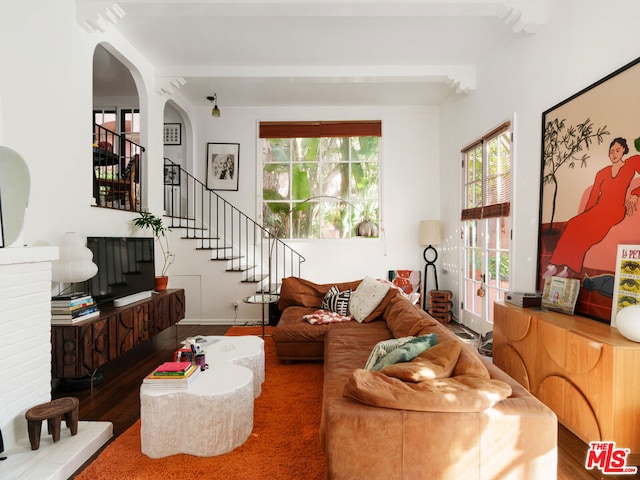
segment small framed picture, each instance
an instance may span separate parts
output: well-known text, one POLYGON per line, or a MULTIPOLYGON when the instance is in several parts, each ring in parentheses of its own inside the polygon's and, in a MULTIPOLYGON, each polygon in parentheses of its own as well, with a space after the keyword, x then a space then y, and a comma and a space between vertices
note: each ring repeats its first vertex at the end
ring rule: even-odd
POLYGON ((164 165, 164 185, 179 186, 180 184, 180 169, 179 165, 164 165))
POLYGON ((163 136, 164 140, 164 145, 181 145, 181 123, 164 123, 164 132, 163 136))
POLYGON ((541 303, 541 306, 549 310, 558 311, 566 314, 573 315, 580 288, 580 280, 573 278, 569 278, 552 276, 545 279, 541 303))
POLYGON ((613 288, 613 299, 611 317, 611 326, 616 327, 616 316, 619 311, 627 306, 636 305, 640 305, 640 244, 618 244, 615 268, 615 282, 613 288))
POLYGON ((206 176, 206 185, 209 190, 221 190, 238 191, 239 155, 239 143, 207 143, 206 176))

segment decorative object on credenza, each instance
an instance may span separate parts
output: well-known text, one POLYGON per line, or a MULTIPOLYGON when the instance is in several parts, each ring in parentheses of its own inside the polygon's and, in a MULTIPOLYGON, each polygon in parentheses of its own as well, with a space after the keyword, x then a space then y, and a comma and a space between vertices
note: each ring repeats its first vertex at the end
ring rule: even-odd
POLYGON ((576 279, 552 276, 546 278, 542 293, 541 307, 550 310, 557 311, 566 314, 573 315, 580 288, 580 281, 576 279))
POLYGON ((164 145, 181 145, 181 123, 165 123, 164 126, 163 136, 164 140, 164 145))
POLYGON ((615 326, 624 337, 635 342, 640 342, 640 305, 631 305, 623 308, 616 314, 616 324, 615 326))
POLYGON ((429 314, 441 323, 448 323, 452 320, 453 314, 451 310, 453 306, 452 297, 452 292, 448 290, 431 290, 429 293, 429 314))
POLYGON ((640 245, 622 244, 618 245, 616 258, 612 308, 611 315, 611 326, 617 327, 617 315, 623 309, 630 306, 640 305, 640 245))
POLYGON ((217 104, 217 95, 215 92, 212 96, 208 96, 206 97, 213 105, 212 112, 212 116, 215 117, 219 117, 221 116, 221 112, 217 104))
POLYGON ((637 226, 640 215, 629 201, 635 202, 640 194, 640 179, 634 174, 640 167, 640 157, 634 149, 638 135, 638 93, 637 86, 640 81, 640 57, 630 63, 544 112, 542 116, 542 156, 537 289, 541 290, 546 277, 555 276, 580 279, 582 285, 575 309, 577 313, 607 322, 611 319, 612 299, 611 290, 617 244, 640 242, 640 231, 637 226))
POLYGON ((7 147, 0 146, 0 248, 12 246, 22 246, 21 237, 25 214, 28 203, 30 191, 30 174, 26 162, 17 152, 7 147))
POLYGON ((52 262, 51 276, 53 281, 62 284, 71 284, 70 287, 73 291, 73 284, 86 281, 94 277, 99 269, 93 261, 93 252, 87 247, 84 239, 76 233, 68 232, 62 236, 59 242, 59 259, 52 262))
POLYGON ((156 276, 156 291, 163 291, 167 289, 168 281, 167 273, 170 266, 175 260, 175 254, 170 251, 168 239, 166 233, 171 230, 165 226, 161 218, 156 216, 149 212, 141 211, 139 216, 133 219, 134 226, 144 230, 149 228, 153 233, 156 240, 160 245, 163 257, 163 265, 160 276, 156 276))
POLYGON ((239 167, 239 143, 207 143, 206 171, 206 185, 208 189, 214 190, 238 191, 239 167))
MULTIPOLYGON (((425 263, 423 289, 426 293, 428 282, 427 276, 429 267, 432 267, 435 284, 435 291, 439 288, 438 284, 437 271, 435 263, 438 257, 437 250, 433 247, 440 245, 442 241, 441 232, 441 225, 439 220, 422 220, 419 225, 419 244, 426 247, 423 253, 425 263)), ((423 310, 427 310, 427 296, 423 296, 423 310)))

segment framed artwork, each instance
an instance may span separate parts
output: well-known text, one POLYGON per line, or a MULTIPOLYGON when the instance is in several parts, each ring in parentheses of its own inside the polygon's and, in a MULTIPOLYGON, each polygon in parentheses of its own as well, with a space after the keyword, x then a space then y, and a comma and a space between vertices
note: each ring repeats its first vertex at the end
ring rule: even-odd
POLYGON ((180 169, 179 165, 168 165, 164 164, 164 185, 179 186, 180 184, 180 169))
POLYGON ((580 281, 574 278, 552 277, 545 278, 541 301, 541 306, 549 310, 557 311, 568 314, 573 315, 580 287, 580 281))
POLYGON ((181 145, 181 123, 165 123, 164 126, 163 139, 164 137, 164 145, 181 145))
POLYGON ((239 143, 208 143, 207 148, 206 171, 206 185, 209 190, 221 190, 238 191, 239 157, 239 143))
POLYGON ((541 291, 547 278, 554 276, 580 280, 580 291, 576 306, 577 313, 609 323, 611 316, 618 245, 640 243, 640 109, 640 57, 599 81, 544 112, 542 116, 542 148, 537 285, 541 291))
POLYGON ((640 244, 634 245, 628 245, 624 244, 618 246, 616 261, 613 306, 611 316, 611 325, 616 327, 616 315, 624 307, 635 305, 640 305, 640 244))

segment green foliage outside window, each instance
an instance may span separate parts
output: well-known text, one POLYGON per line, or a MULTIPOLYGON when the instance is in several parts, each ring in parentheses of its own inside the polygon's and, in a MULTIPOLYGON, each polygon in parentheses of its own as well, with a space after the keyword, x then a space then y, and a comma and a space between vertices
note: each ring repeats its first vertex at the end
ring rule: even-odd
POLYGON ((375 223, 379 223, 379 137, 324 137, 320 138, 263 139, 263 224, 274 233, 286 238, 352 238, 354 226, 365 218, 375 223))

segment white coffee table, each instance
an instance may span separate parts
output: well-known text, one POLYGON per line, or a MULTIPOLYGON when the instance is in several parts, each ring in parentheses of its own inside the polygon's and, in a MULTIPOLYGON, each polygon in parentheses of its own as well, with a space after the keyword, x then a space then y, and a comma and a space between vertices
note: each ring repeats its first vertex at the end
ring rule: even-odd
POLYGON ((209 366, 223 364, 232 364, 247 367, 253 372, 253 385, 255 398, 259 397, 261 393, 261 386, 264 381, 265 369, 264 342, 262 338, 255 336, 205 336, 203 341, 199 342, 205 352, 205 360, 209 366))
POLYGON ((182 390, 156 387, 143 384, 140 389, 141 409, 141 452, 151 458, 160 458, 179 453, 184 453, 199 456, 214 456, 229 452, 246 441, 252 430, 254 398, 258 396, 255 386, 259 389, 264 378, 264 342, 260 337, 243 336, 239 337, 203 337, 209 340, 202 343, 208 368, 199 375, 187 389, 182 390))

